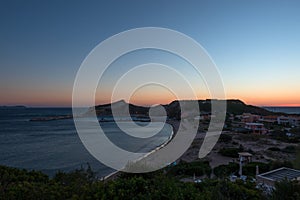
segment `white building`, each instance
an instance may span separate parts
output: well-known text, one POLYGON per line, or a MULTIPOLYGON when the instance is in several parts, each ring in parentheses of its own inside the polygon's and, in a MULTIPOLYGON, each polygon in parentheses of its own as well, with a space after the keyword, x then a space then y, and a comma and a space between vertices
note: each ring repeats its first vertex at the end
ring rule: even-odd
POLYGON ((245 128, 250 130, 254 133, 252 134, 257 134, 262 135, 260 134, 265 134, 267 133, 267 129, 265 128, 263 123, 246 123, 245 126, 245 128))
POLYGON ((275 183, 275 182, 279 182, 285 179, 293 181, 294 180, 300 181, 300 170, 293 169, 284 167, 277 169, 264 173, 260 174, 256 176, 257 182, 257 184, 262 184, 266 185, 270 187, 274 187, 275 183))

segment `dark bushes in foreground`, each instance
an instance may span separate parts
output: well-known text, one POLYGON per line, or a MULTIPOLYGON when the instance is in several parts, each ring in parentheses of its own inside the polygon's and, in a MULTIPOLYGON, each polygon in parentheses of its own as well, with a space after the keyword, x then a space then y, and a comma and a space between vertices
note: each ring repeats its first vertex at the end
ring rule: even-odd
POLYGON ((64 199, 120 199, 124 200, 151 199, 229 199, 233 200, 238 199, 282 199, 282 197, 289 197, 289 199, 295 199, 299 198, 299 184, 288 182, 277 184, 277 192, 273 192, 270 196, 264 196, 260 190, 256 189, 254 183, 237 181, 233 183, 225 179, 219 180, 206 179, 201 183, 183 183, 173 177, 167 176, 163 174, 163 170, 148 175, 140 174, 124 175, 113 181, 101 181, 97 180, 94 173, 89 169, 82 169, 67 173, 59 172, 52 179, 40 172, 22 170, 8 167, 0 166, 0 199, 51 199, 55 200, 64 199))
POLYGON ((193 176, 193 175, 197 176, 201 176, 205 175, 209 177, 212 171, 208 161, 195 161, 197 162, 188 163, 182 162, 177 165, 173 166, 169 168, 167 173, 170 175, 176 176, 180 175, 185 176, 193 176))

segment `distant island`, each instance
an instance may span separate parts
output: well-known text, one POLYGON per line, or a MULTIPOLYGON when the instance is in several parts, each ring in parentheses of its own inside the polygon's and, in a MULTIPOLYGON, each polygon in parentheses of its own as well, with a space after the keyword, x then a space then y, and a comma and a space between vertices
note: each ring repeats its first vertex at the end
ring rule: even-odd
POLYGON ((4 106, 0 106, 0 109, 26 109, 27 107, 23 105, 10 106, 2 105, 4 106))

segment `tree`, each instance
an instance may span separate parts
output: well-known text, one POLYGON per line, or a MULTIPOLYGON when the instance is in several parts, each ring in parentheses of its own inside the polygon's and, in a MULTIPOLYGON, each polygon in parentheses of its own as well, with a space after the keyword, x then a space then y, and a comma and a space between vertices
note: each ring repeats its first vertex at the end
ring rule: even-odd
POLYGON ((283 200, 281 199, 290 200, 299 200, 300 198, 300 186, 299 182, 295 181, 290 181, 286 179, 285 179, 280 182, 276 182, 274 191, 272 192, 271 199, 274 200, 283 200))

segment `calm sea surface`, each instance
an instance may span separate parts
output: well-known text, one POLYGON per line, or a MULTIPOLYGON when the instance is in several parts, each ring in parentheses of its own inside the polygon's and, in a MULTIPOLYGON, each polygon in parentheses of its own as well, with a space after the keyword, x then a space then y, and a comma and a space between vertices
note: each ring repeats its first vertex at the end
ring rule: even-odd
POLYGON ((263 107, 266 109, 273 112, 282 112, 288 114, 300 114, 300 107, 263 107))
MULTIPOLYGON (((72 114, 71 108, 26 108, 11 109, 7 108, 5 109, 0 109, 0 165, 4 165, 21 168, 40 170, 52 176, 58 170, 68 171, 81 168, 81 166, 86 167, 86 163, 89 163, 94 171, 95 171, 101 176, 107 175, 113 171, 98 161, 92 156, 88 152, 83 145, 80 140, 77 133, 72 119, 68 119, 52 121, 28 121, 32 118, 72 114)), ((122 132, 115 123, 109 122, 101 123, 101 127, 110 140, 120 147, 124 149, 136 152, 148 152, 167 141, 172 132, 171 126, 167 125, 155 136, 145 139, 141 139, 129 136, 122 132)), ((146 125, 146 122, 137 122, 141 125, 146 125)))

